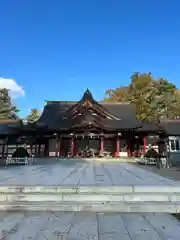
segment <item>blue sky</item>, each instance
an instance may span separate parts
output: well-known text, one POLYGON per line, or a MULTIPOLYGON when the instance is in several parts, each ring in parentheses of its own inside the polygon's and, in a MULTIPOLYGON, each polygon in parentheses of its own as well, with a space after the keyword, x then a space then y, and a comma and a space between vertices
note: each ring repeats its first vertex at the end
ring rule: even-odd
POLYGON ((130 75, 134 72, 147 72, 151 71, 155 76, 162 76, 167 78, 180 87, 180 2, 175 0, 59 0, 0 0, 1 17, 0 26, 0 78, 7 80, 11 79, 15 80, 18 85, 23 86, 26 95, 13 99, 21 110, 21 115, 25 116, 30 108, 42 108, 44 104, 44 100, 79 100, 84 90, 88 87, 93 93, 95 98, 99 100, 103 99, 105 90, 109 88, 114 88, 128 84, 130 75))

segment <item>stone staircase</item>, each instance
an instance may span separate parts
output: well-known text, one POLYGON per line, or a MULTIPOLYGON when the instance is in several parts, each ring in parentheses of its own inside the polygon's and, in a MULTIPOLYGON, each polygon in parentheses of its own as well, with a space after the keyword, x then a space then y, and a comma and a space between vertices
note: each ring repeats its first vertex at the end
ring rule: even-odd
POLYGON ((80 186, 82 187, 60 186, 0 186, 0 211, 78 211, 101 212, 149 212, 157 212, 176 213, 180 212, 180 187, 171 185, 167 186, 111 186, 107 187, 99 186, 80 186))

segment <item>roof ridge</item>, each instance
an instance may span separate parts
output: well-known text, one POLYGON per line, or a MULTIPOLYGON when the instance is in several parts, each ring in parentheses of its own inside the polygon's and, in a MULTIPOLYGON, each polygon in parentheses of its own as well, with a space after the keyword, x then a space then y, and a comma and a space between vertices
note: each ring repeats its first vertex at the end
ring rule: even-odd
POLYGON ((75 104, 79 101, 47 101, 47 105, 50 104, 75 104))
MULTIPOLYGON (((51 101, 47 101, 47 105, 54 104, 74 104, 78 103, 78 101, 74 101, 62 100, 58 101, 55 100, 51 101)), ((131 105, 131 103, 129 102, 111 102, 101 101, 97 101, 97 103, 104 105, 112 105, 110 104, 117 105, 127 105, 125 104, 131 105)))
POLYGON ((114 104, 115 105, 123 105, 127 104, 131 105, 131 103, 129 102, 109 102, 103 101, 99 101, 98 103, 106 105, 114 104))

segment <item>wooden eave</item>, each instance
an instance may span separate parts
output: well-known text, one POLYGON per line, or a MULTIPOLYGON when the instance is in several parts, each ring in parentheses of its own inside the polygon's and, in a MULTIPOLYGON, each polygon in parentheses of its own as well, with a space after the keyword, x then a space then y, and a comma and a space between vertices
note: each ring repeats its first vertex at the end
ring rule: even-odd
POLYGON ((20 123, 20 120, 10 119, 0 119, 0 124, 13 124, 20 123))

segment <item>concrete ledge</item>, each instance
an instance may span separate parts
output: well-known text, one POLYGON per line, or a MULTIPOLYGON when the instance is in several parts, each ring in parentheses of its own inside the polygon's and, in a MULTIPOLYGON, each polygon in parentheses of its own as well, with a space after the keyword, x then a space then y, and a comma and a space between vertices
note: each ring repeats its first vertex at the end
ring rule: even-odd
POLYGON ((176 185, 178 186, 171 186, 173 185, 168 186, 164 185, 163 186, 159 186, 155 185, 156 186, 134 186, 133 188, 133 192, 136 193, 180 193, 180 186, 176 185))
POLYGON ((68 212, 67 211, 73 212, 72 211, 78 212, 82 211, 95 212, 108 212, 125 213, 129 212, 134 213, 144 213, 151 212, 162 213, 179 213, 180 211, 180 202, 176 203, 177 204, 167 203, 151 203, 147 202, 142 204, 143 203, 106 203, 102 204, 93 202, 85 203, 72 204, 67 202, 59 203, 55 203, 47 202, 42 204, 36 203, 29 203, 25 202, 23 203, 15 202, 12 204, 8 204, 0 205, 0 211, 64 211, 68 212))
POLYGON ((98 195, 98 193, 102 194, 100 193, 109 194, 107 193, 112 194, 128 193, 132 193, 133 191, 133 186, 128 186, 129 185, 125 186, 112 186, 108 187, 104 186, 95 187, 87 186, 81 186, 77 188, 77 193, 97 193, 98 195))
POLYGON ((90 194, 112 194, 135 193, 180 193, 180 186, 174 186, 170 185, 164 186, 158 185, 160 186, 154 185, 149 186, 151 185, 145 186, 147 185, 141 186, 135 186, 124 185, 120 186, 82 186, 78 187, 70 186, 0 186, 0 193, 52 193, 56 193, 67 194, 65 193, 71 194, 71 193, 75 194, 75 193, 79 194, 83 193, 90 194))
POLYGON ((119 202, 130 203, 137 202, 141 203, 148 202, 154 203, 161 202, 168 202, 166 203, 174 202, 172 203, 180 202, 180 194, 176 193, 148 193, 144 194, 140 193, 131 193, 111 194, 77 194, 69 193, 71 194, 65 193, 66 194, 58 193, 6 193, 4 194, 0 193, 0 203, 10 203, 15 201, 22 202, 26 201, 31 202, 37 202, 42 203, 47 201, 56 203, 57 202, 71 202, 72 204, 80 202, 96 202, 104 204, 106 202, 114 203, 115 202, 119 202))
POLYGON ((77 188, 73 186, 71 187, 72 186, 65 187, 67 186, 0 186, 0 193, 75 193, 77 192, 77 188))

